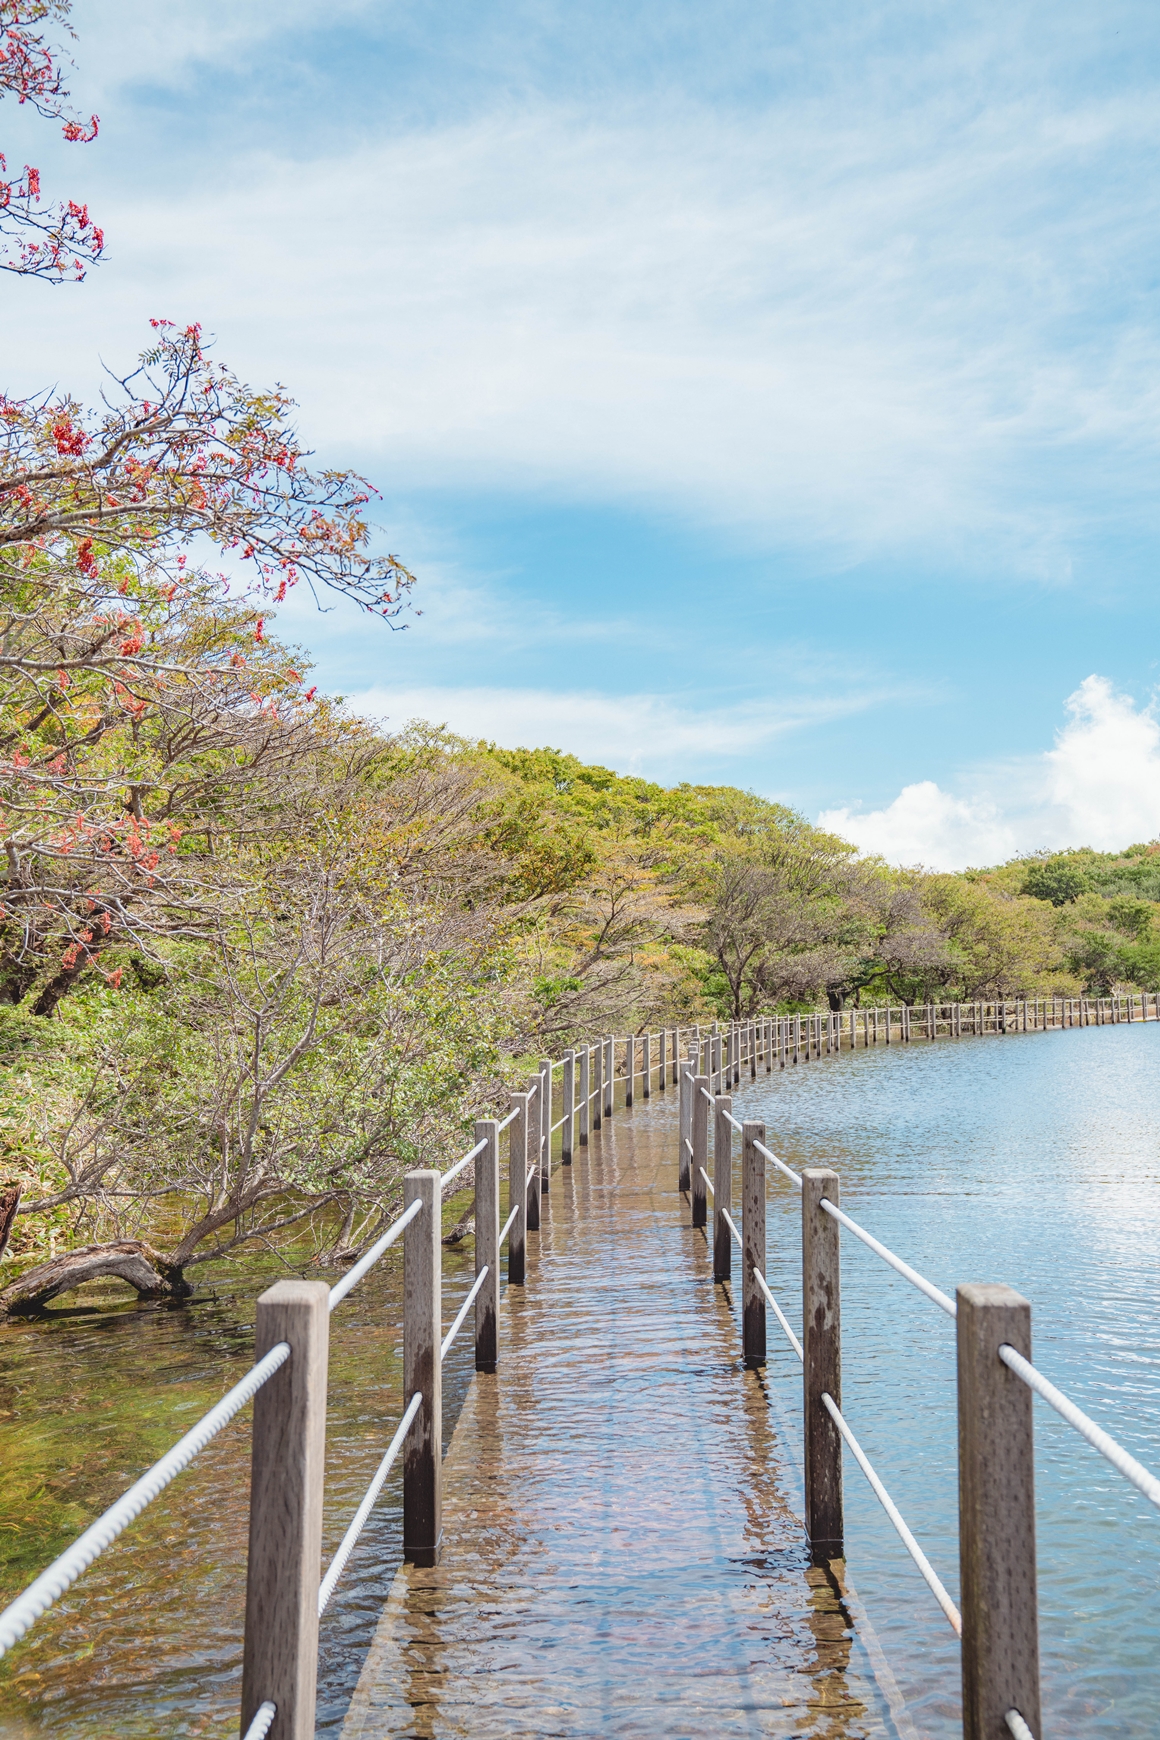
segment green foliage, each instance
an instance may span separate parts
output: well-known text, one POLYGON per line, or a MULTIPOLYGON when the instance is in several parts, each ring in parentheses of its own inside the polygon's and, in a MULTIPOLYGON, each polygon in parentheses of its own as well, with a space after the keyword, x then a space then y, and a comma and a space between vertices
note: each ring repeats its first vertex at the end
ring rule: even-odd
POLYGON ((1024 892, 1034 898, 1050 902, 1054 906, 1062 906, 1077 899, 1088 888, 1088 880, 1082 869, 1061 856, 1033 862, 1028 867, 1024 883, 1024 892))

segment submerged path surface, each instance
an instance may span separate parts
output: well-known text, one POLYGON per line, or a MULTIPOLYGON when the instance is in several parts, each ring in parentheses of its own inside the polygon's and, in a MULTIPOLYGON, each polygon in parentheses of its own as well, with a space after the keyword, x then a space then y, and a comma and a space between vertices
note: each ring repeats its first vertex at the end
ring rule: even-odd
POLYGON ((540 1235, 530 1234, 527 1286, 507 1288, 502 1311, 500 1372, 475 1376, 444 1462, 444 1555, 437 1569, 400 1569, 342 1729, 344 1740, 405 1736, 859 1736, 894 1732, 840 1583, 842 1566, 812 1568, 804 1541, 794 1470, 761 1374, 743 1370, 731 1288, 713 1287, 709 1250, 675 1187, 675 1094, 616 1116, 569 1167, 554 1171, 540 1235))

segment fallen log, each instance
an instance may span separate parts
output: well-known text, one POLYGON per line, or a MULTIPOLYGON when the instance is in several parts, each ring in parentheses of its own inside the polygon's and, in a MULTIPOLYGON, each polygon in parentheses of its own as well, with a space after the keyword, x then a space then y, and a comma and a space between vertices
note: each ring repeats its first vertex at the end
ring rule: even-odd
POLYGON ((96 1279, 117 1277, 135 1288, 140 1298, 186 1298, 194 1291, 180 1269, 143 1241, 130 1240, 86 1247, 63 1254, 30 1269, 0 1293, 0 1313, 14 1314, 36 1312, 58 1295, 96 1279))

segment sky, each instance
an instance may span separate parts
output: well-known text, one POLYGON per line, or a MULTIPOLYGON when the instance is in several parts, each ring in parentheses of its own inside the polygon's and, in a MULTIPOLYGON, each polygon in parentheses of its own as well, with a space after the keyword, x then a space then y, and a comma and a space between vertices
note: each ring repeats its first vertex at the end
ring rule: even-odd
POLYGON ((4 387, 95 395, 103 364, 125 372, 157 316, 202 323, 221 359, 254 385, 282 382, 296 397, 300 432, 323 464, 357 467, 378 487, 378 540, 416 573, 415 612, 402 632, 295 596, 278 629, 310 650, 319 682, 394 727, 417 715, 508 745, 544 743, 657 780, 735 783, 786 803, 893 862, 952 869, 1075 844, 1113 849, 1160 835, 1157 567, 1160 556, 1160 11, 1140 3, 759 3, 493 1, 317 0, 75 0, 74 103, 103 122, 96 144, 72 147, 11 103, 0 114, 0 150, 40 165, 47 190, 87 199, 108 235, 107 259, 80 287, 0 282, 4 387))

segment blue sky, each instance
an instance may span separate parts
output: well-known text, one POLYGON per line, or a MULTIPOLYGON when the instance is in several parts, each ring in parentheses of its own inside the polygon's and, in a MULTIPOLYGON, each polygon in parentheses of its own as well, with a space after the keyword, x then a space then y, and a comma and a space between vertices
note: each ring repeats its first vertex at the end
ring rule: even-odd
POLYGON ((239 374, 293 390, 304 435, 325 461, 361 467, 382 490, 383 541, 417 572, 420 615, 403 634, 296 603, 280 627, 312 650, 321 680, 394 724, 417 712, 503 742, 545 742, 657 778, 733 781, 791 803, 899 862, 976 863, 1049 844, 1118 845, 1160 833, 1156 570, 1160 544, 1160 232, 1158 204, 1160 13, 1144 4, 923 5, 459 4, 77 0, 74 99, 103 117, 99 142, 71 149, 7 104, 4 146, 96 209, 109 237, 108 261, 79 289, 0 283, 7 386, 95 388, 99 358, 119 365, 142 347, 150 315, 200 320, 239 374))

